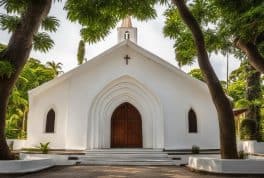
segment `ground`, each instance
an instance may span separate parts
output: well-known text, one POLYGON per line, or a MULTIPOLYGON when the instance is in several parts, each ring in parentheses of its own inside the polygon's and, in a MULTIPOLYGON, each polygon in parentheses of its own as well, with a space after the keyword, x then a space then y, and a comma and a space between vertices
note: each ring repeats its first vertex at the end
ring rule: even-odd
POLYGON ((1 178, 13 178, 17 177, 24 178, 69 178, 91 178, 95 177, 102 178, 116 178, 120 177, 125 178, 125 177, 152 178, 160 178, 164 177, 173 178, 192 178, 196 177, 205 178, 215 178, 219 177, 224 178, 234 177, 245 178, 264 178, 264 175, 249 176, 243 175, 245 176, 217 175, 213 175, 202 173, 198 173, 192 172, 185 167, 169 166, 59 166, 52 168, 39 172, 30 174, 20 175, 0 175, 1 178))

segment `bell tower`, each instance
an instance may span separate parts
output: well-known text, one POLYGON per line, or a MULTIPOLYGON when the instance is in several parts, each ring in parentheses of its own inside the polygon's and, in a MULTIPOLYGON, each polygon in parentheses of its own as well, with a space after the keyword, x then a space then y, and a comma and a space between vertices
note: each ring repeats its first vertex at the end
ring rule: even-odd
POLYGON ((125 40, 129 40, 135 43, 137 43, 137 28, 136 28, 132 26, 131 18, 132 17, 128 16, 122 20, 122 22, 121 27, 119 27, 117 28, 118 34, 118 43, 119 43, 125 40))

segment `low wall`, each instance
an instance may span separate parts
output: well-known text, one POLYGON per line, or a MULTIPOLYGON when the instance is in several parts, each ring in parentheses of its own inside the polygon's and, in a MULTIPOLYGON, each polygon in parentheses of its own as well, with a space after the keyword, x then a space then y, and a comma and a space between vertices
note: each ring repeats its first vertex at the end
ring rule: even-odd
POLYGON ((28 159, 32 158, 37 157, 45 159, 51 159, 53 160, 55 165, 75 165, 76 163, 76 161, 74 160, 68 160, 69 155, 65 155, 49 154, 32 154, 24 153, 20 153, 20 157, 23 158, 30 158, 28 159))
POLYGON ((7 139, 7 144, 10 145, 11 143, 12 141, 13 143, 13 150, 19 150, 25 147, 26 140, 14 139, 7 139))
POLYGON ((243 150, 248 153, 255 153, 264 154, 264 142, 258 142, 253 140, 251 141, 241 141, 242 147, 243 150))
POLYGON ((55 165, 54 161, 52 159, 33 157, 29 157, 31 158, 24 157, 24 159, 20 160, 16 160, 0 161, 0 174, 10 174, 23 173, 27 173, 39 171, 53 166, 55 165))
POLYGON ((250 159, 238 160, 230 159, 232 160, 226 159, 213 158, 199 157, 190 157, 188 162, 188 166, 193 169, 196 170, 210 172, 215 173, 236 174, 264 174, 264 159, 250 159))

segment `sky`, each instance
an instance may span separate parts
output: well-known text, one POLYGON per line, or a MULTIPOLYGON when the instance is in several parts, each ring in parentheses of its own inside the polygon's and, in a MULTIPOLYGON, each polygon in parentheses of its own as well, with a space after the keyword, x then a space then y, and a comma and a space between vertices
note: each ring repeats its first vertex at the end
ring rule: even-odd
MULTIPOLYGON (((32 51, 30 56, 38 59, 44 63, 53 60, 57 62, 61 62, 63 65, 63 71, 66 72, 76 67, 77 67, 77 60, 76 58, 79 40, 81 39, 80 35, 80 31, 81 27, 79 24, 70 22, 67 18, 67 12, 63 10, 64 3, 54 3, 52 7, 49 15, 57 17, 60 21, 60 26, 56 32, 50 34, 55 43, 54 47, 46 53, 41 53, 36 51, 32 51)), ((162 32, 164 24, 165 18, 163 14, 166 8, 167 7, 156 5, 157 14, 157 18, 155 19, 143 22, 137 21, 136 19, 132 19, 132 23, 134 27, 137 27, 138 31, 138 45, 144 48, 174 65, 177 66, 177 63, 175 59, 175 55, 173 47, 174 41, 168 38, 165 38, 162 32)), ((109 35, 103 40, 93 44, 86 44, 86 53, 85 58, 90 59, 98 55, 108 49, 117 44, 117 28, 121 23, 120 21, 116 28, 112 29, 109 35)), ((226 57, 219 55, 213 54, 210 58, 212 64, 218 76, 222 80, 226 80, 227 71, 226 68, 226 57)), ((230 56, 229 65, 229 73, 233 70, 239 67, 239 61, 232 56, 230 56)), ((6 32, 0 30, 0 43, 7 44, 11 35, 6 32)), ((190 66, 181 67, 183 71, 188 72, 192 69, 198 67, 197 62, 190 66)), ((5 13, 5 11, 0 7, 0 13, 5 13)))

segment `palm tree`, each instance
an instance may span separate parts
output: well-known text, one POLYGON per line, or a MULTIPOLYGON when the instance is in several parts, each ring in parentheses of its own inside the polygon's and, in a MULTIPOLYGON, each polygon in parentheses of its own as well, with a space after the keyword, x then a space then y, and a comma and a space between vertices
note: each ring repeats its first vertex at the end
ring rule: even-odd
POLYGON ((55 61, 49 61, 46 63, 47 67, 51 68, 54 72, 55 75, 57 76, 62 73, 63 73, 62 68, 62 66, 63 64, 59 62, 60 63, 56 63, 55 61))

